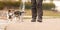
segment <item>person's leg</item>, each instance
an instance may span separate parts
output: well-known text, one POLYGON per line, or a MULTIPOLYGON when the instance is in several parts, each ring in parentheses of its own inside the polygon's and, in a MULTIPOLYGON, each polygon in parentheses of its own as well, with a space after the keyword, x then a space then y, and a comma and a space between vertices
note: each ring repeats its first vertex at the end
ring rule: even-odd
POLYGON ((42 8, 42 1, 44 0, 37 0, 37 8, 38 20, 36 21, 41 22, 42 22, 43 11, 42 8))
POLYGON ((32 6, 32 22, 35 22, 36 20, 37 15, 36 4, 36 0, 31 0, 32 6))

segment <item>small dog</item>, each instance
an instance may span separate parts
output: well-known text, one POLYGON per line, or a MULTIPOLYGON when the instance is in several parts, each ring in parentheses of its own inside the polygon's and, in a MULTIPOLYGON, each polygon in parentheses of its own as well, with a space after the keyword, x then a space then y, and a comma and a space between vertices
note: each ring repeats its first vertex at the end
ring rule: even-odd
POLYGON ((23 22, 23 17, 22 16, 24 12, 16 11, 14 13, 15 16, 18 20, 15 21, 19 21, 23 22))

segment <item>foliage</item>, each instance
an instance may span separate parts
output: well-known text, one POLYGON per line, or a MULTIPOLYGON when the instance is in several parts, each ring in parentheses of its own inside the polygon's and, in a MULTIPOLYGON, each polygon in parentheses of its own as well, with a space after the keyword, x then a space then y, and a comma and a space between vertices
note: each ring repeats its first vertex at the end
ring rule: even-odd
POLYGON ((4 2, 0 2, 0 10, 2 10, 5 5, 4 6, 4 2))
POLYGON ((31 7, 31 3, 30 2, 26 2, 25 7, 26 9, 30 9, 31 7))
POLYGON ((7 7, 8 6, 19 7, 20 6, 20 2, 12 2, 8 1, 10 2, 6 2, 7 7))
MULTIPOLYGON (((1 9, 6 6, 11 7, 20 7, 20 6, 22 3, 20 1, 16 2, 6 1, 8 2, 0 2, 0 9, 1 9)), ((43 3, 42 5, 42 9, 46 10, 50 10, 51 8, 55 8, 55 5, 52 3, 43 3)), ((32 8, 31 7, 31 2, 26 2, 25 4, 25 8, 28 9, 32 8)))
POLYGON ((42 9, 47 10, 52 10, 50 9, 55 8, 55 5, 53 3, 43 3, 42 5, 42 9))
MULTIPOLYGON (((45 10, 52 10, 50 9, 55 8, 55 4, 51 3, 43 3, 42 5, 42 9, 45 10)), ((31 7, 31 3, 26 3, 26 9, 30 9, 31 7)))

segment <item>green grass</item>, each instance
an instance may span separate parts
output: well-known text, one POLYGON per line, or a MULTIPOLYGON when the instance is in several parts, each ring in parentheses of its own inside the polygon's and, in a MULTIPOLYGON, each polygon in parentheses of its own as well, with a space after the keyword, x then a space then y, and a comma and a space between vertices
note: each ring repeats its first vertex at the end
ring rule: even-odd
MULTIPOLYGON (((43 10, 43 16, 60 16, 60 13, 55 11, 43 10)), ((32 14, 30 9, 26 10, 24 11, 26 11, 25 15, 27 16, 31 16, 32 14)))
POLYGON ((52 11, 44 10, 43 13, 44 16, 60 16, 60 13, 55 11, 52 11))

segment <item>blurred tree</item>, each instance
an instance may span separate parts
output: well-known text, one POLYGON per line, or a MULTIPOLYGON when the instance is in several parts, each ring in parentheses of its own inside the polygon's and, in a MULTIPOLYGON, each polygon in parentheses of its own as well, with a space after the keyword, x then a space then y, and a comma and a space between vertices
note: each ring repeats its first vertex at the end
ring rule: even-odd
POLYGON ((51 3, 43 3, 42 7, 44 11, 45 10, 52 10, 50 9, 55 8, 55 4, 51 3))
POLYGON ((53 3, 53 0, 50 0, 51 3, 53 3))
POLYGON ((3 9, 5 5, 3 4, 5 3, 0 1, 0 10, 2 10, 3 9))

